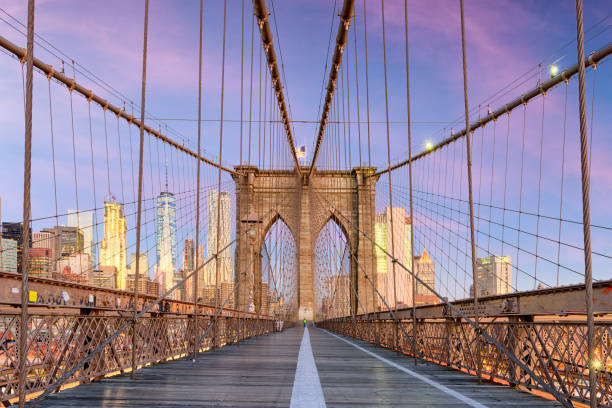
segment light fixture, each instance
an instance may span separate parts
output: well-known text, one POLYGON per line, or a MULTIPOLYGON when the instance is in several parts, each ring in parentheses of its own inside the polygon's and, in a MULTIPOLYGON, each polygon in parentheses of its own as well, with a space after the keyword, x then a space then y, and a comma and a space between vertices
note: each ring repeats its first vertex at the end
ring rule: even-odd
POLYGON ((550 74, 551 78, 553 78, 558 75, 559 71, 559 67, 554 64, 551 64, 550 70, 550 74))

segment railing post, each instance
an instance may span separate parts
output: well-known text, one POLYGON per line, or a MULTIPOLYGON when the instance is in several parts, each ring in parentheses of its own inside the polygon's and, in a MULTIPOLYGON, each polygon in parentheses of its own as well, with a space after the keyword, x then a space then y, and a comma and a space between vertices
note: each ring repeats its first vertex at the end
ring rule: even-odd
POLYGON ((576 0, 577 40, 578 66, 579 104, 580 136, 582 191, 583 217, 583 228, 585 271, 584 275, 585 281, 585 298, 587 317, 587 338, 589 381, 589 395, 591 407, 597 407, 597 375, 594 362, 594 331, 592 275, 590 226, 590 195, 589 155, 587 135, 586 110, 585 81, 584 37, 583 30, 583 15, 582 0, 576 0))
MULTIPOLYGON (((506 335, 507 339, 507 343, 506 346, 509 352, 515 355, 518 355, 517 350, 517 338, 520 327, 515 323, 519 322, 518 317, 514 316, 509 316, 508 321, 508 326, 506 335)), ((510 387, 517 387, 519 380, 518 366, 511 359, 509 362, 509 367, 510 387)))
POLYGON ((21 299, 21 314, 19 330, 19 408, 25 407, 27 374, 26 364, 27 356, 28 316, 28 300, 29 295, 28 284, 29 254, 30 226, 30 217, 31 205, 30 200, 31 166, 32 122, 33 76, 34 19, 34 0, 28 0, 27 42, 26 63, 25 128, 24 178, 23 203, 23 219, 21 243, 21 270, 22 276, 21 299))

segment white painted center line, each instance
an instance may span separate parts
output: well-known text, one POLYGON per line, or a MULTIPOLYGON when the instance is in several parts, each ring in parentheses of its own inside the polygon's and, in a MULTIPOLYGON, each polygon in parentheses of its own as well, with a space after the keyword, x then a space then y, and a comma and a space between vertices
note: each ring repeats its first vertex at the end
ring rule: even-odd
POLYGON ((314 407, 321 408, 325 408, 326 405, 316 365, 313 354, 309 337, 308 328, 305 328, 300 347, 290 406, 292 408, 310 408, 314 407))
POLYGON ((376 354, 356 344, 333 333, 322 329, 324 331, 330 335, 349 344, 363 352, 368 354, 389 365, 426 383, 438 389, 475 408, 487 408, 486 406, 437 382, 423 375, 417 373, 376 354))

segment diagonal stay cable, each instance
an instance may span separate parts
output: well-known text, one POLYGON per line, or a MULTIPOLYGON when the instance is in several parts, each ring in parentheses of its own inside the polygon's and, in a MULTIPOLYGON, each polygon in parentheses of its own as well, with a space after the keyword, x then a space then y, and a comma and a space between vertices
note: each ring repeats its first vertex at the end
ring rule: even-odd
POLYGON ((155 300, 141 310, 134 318, 127 321, 105 340, 95 349, 91 353, 76 364, 67 372, 48 388, 38 397, 32 401, 32 407, 36 406, 69 378, 81 367, 93 358, 97 354, 101 351, 115 339, 120 334, 133 324, 133 322, 148 312, 162 301, 175 290, 181 286, 198 271, 217 258, 219 254, 231 247, 240 237, 236 237, 235 239, 222 248, 219 252, 214 254, 205 262, 161 295, 155 300))
MULTIPOLYGON (((388 257, 408 273, 429 291, 440 299, 442 303, 471 325, 490 343, 494 345, 516 364, 541 386, 544 390, 554 396, 560 403, 569 408, 574 407, 569 401, 550 385, 537 376, 534 371, 512 353, 498 341, 481 328, 479 328, 474 320, 470 318, 454 305, 449 302, 447 298, 443 297, 428 284, 411 271, 398 260, 392 257, 383 247, 378 244, 343 214, 338 210, 328 201, 323 198, 336 214, 346 220, 347 223, 377 247, 388 257)), ((392 317, 396 320, 396 318, 392 313, 392 317)))
MULTIPOLYGON (((374 283, 364 267, 363 267, 354 254, 350 254, 356 262, 359 268, 362 272, 364 276, 368 281, 389 312, 393 319, 399 323, 399 327, 402 332, 413 348, 416 356, 420 358, 424 358, 423 354, 417 348, 413 338, 407 334, 403 324, 402 320, 397 317, 395 308, 391 308, 374 283)), ((321 193, 317 193, 315 190, 311 190, 321 196, 324 201, 337 213, 346 219, 338 210, 325 199, 321 193)), ((350 226, 354 225, 349 221, 350 226)), ((385 254, 388 255, 388 254, 385 250, 385 254)), ((358 232, 360 230, 357 228, 358 232)))

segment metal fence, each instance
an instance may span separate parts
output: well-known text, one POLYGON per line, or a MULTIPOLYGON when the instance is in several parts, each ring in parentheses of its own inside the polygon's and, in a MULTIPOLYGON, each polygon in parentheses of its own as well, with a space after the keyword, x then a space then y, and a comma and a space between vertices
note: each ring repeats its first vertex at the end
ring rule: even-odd
MULTIPOLYGON (((47 389, 103 343, 110 335, 127 322, 132 322, 132 316, 40 314, 29 316, 28 323, 26 357, 26 393, 32 396, 47 389)), ((237 342, 251 337, 269 333, 282 328, 274 319, 249 316, 218 316, 211 330, 207 330, 215 316, 203 314, 198 320, 197 332, 194 337, 194 319, 188 314, 159 314, 140 318, 136 323, 138 367, 180 358, 193 352, 193 341, 206 334, 199 348, 199 352, 237 342)), ((94 381, 108 375, 122 374, 131 370, 132 336, 133 325, 116 337, 91 359, 71 375, 64 385, 94 381)), ((15 401, 19 394, 19 353, 18 346, 20 314, 0 314, 0 401, 6 404, 15 401)))
MULTIPOLYGON (((565 398, 567 402, 589 403, 589 368, 587 362, 587 322, 548 323, 534 322, 481 322, 480 329, 503 345, 538 376, 565 398)), ((475 375, 479 367, 476 349, 477 332, 471 323, 450 321, 418 322, 416 327, 416 354, 427 360, 475 375)), ((415 351, 406 336, 414 336, 412 320, 401 321, 393 320, 371 320, 361 315, 354 319, 350 317, 331 319, 318 323, 319 327, 413 356, 415 351), (403 330, 398 327, 401 323, 403 330)), ((482 377, 500 383, 533 391, 547 392, 538 382, 483 336, 479 336, 481 344, 482 377)), ((597 372, 597 406, 612 407, 612 323, 596 323, 595 328, 595 352, 597 359, 592 366, 597 372)))

